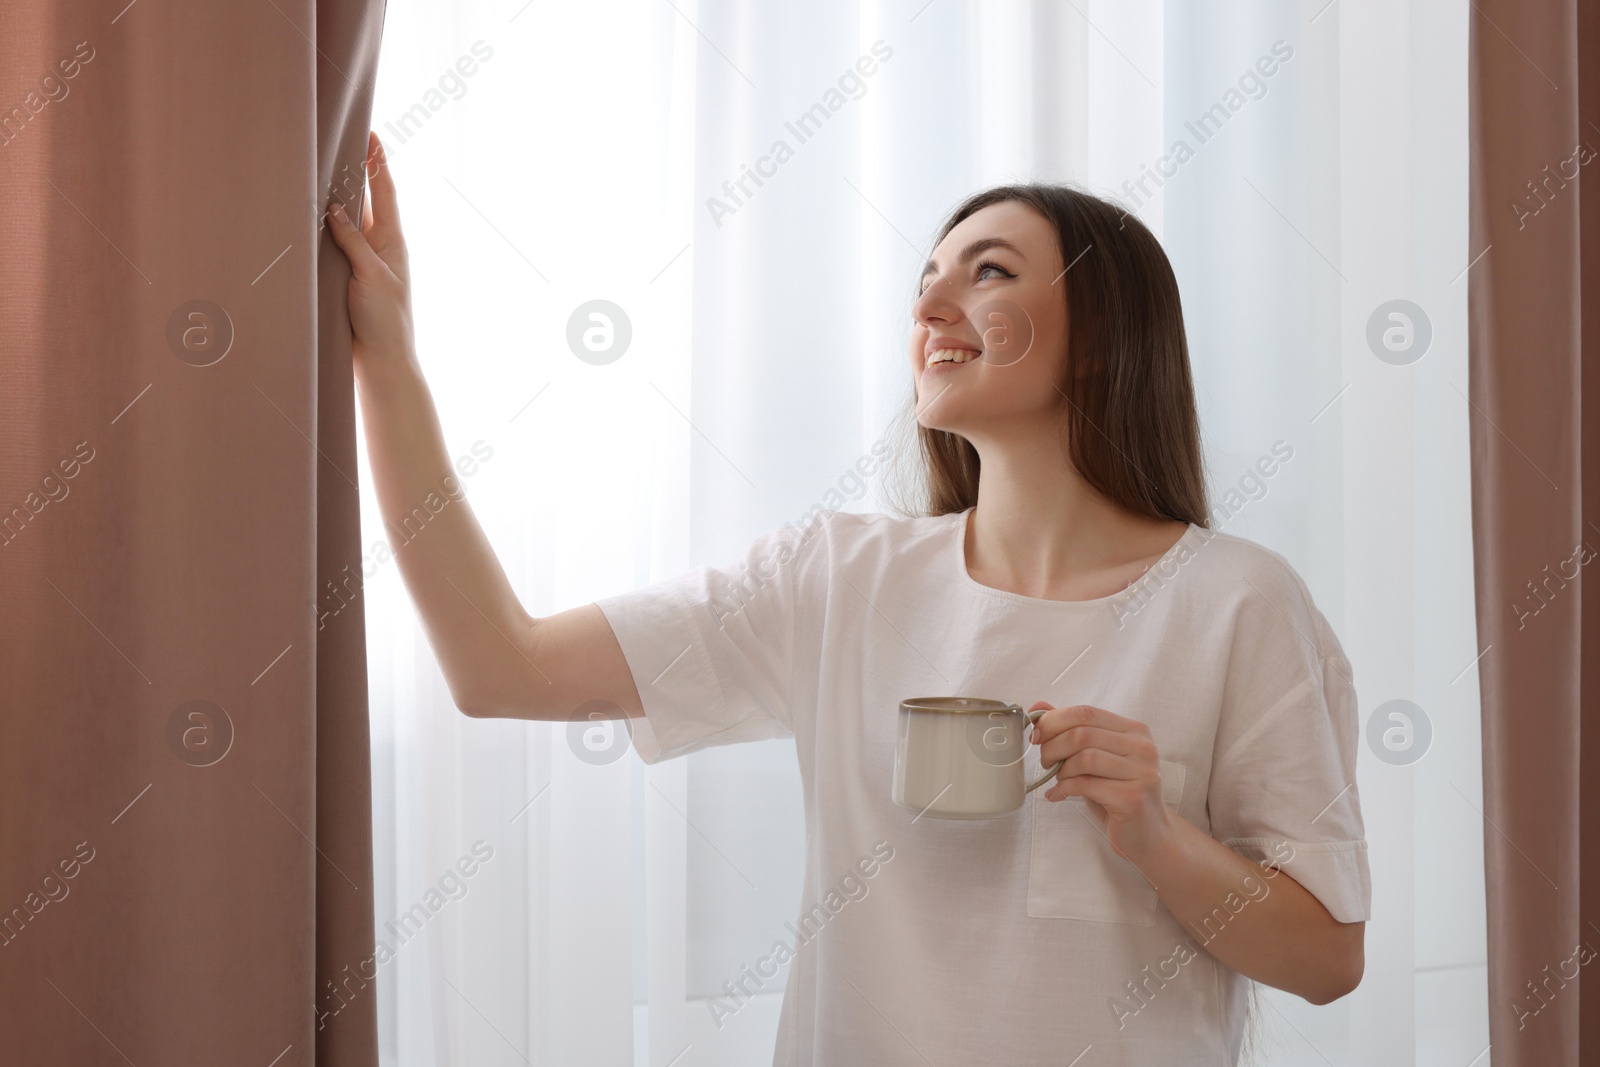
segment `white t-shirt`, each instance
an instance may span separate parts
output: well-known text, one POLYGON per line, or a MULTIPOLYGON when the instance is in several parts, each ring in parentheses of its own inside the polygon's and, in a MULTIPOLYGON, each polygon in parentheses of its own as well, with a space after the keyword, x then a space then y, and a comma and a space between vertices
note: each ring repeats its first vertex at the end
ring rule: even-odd
MULTIPOLYGON (((647 714, 631 722, 634 747, 648 764, 719 744, 793 736, 803 785, 808 854, 792 962, 782 953, 767 966, 789 965, 774 1065, 971 1065, 1233 1065, 1238 1057, 1248 980, 1216 960, 1167 910, 1150 884, 1110 844, 1079 797, 1052 803, 1031 792, 1020 811, 985 821, 919 817, 890 799, 899 701, 920 696, 977 696, 1030 704, 1090 704, 1148 724, 1158 750, 1165 797, 1181 816, 1247 857, 1281 866, 1344 923, 1370 918, 1370 878, 1355 779, 1358 726, 1350 663, 1301 579, 1282 556, 1248 540, 1193 525, 1137 583, 1111 596, 1077 603, 1036 599, 981 585, 967 573, 963 544, 969 511, 929 518, 823 512, 803 531, 787 526, 759 537, 739 561, 597 601, 620 641, 647 714)), ((1277 872, 1260 869, 1217 907, 1205 941, 1227 936, 1227 922, 1272 891, 1277 872)), ((1039 775, 1038 747, 1029 744, 1025 770, 1039 775)))

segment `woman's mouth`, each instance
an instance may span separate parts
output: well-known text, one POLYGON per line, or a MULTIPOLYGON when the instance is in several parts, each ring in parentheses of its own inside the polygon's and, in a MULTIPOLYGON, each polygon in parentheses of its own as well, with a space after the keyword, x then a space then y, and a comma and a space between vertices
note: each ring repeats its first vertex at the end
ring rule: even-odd
POLYGON ((958 348, 941 348, 933 351, 926 359, 923 374, 937 371, 948 372, 954 368, 980 359, 982 355, 980 351, 958 348))

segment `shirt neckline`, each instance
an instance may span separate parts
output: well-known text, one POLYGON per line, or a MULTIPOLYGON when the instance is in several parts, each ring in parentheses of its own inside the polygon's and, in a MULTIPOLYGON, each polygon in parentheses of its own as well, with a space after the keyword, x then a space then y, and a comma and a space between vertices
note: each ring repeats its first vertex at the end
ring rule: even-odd
POLYGON ((948 547, 957 579, 963 585, 981 594, 1016 604, 1035 605, 1063 611, 1103 608, 1132 596, 1145 576, 1161 567, 1183 547, 1190 545, 1200 528, 1191 522, 1180 537, 1140 577, 1119 591, 1104 597, 1086 600, 1058 600, 1032 597, 986 585, 973 578, 966 566, 964 547, 971 514, 975 508, 970 506, 963 511, 955 513, 951 525, 954 535, 948 547))

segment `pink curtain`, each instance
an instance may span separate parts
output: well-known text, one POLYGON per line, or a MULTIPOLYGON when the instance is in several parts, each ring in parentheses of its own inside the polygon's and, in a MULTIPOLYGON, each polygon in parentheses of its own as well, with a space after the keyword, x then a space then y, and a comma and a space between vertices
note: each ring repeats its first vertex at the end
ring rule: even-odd
POLYGON ((1483 744, 1491 1052, 1495 1067, 1600 1064, 1600 760, 1600 596, 1588 595, 1600 546, 1600 210, 1595 207, 1600 146, 1600 10, 1588 0, 1474 0, 1471 19, 1470 415, 1483 744))
POLYGON ((0 915, 0 1060, 21 1064, 377 1064, 367 707, 346 264, 321 224, 331 195, 359 206, 383 0, 275 0, 228 4, 47 0, 8 6, 0 42, 0 293, 0 915))

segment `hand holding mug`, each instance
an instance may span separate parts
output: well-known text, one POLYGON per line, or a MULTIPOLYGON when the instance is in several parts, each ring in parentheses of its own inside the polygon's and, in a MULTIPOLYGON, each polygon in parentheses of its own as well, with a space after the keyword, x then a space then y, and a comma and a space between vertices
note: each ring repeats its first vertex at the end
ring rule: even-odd
POLYGON ((1108 839, 1117 852, 1130 860, 1151 850, 1171 835, 1176 815, 1164 804, 1158 752, 1146 724, 1088 705, 1054 707, 1043 701, 1034 703, 1028 712, 1043 710, 1033 727, 1031 741, 1040 745, 1040 764, 1049 767, 1062 760, 1056 783, 1043 794, 1046 800, 1059 801, 1074 795, 1084 797, 1091 811, 1102 820, 1108 839))

